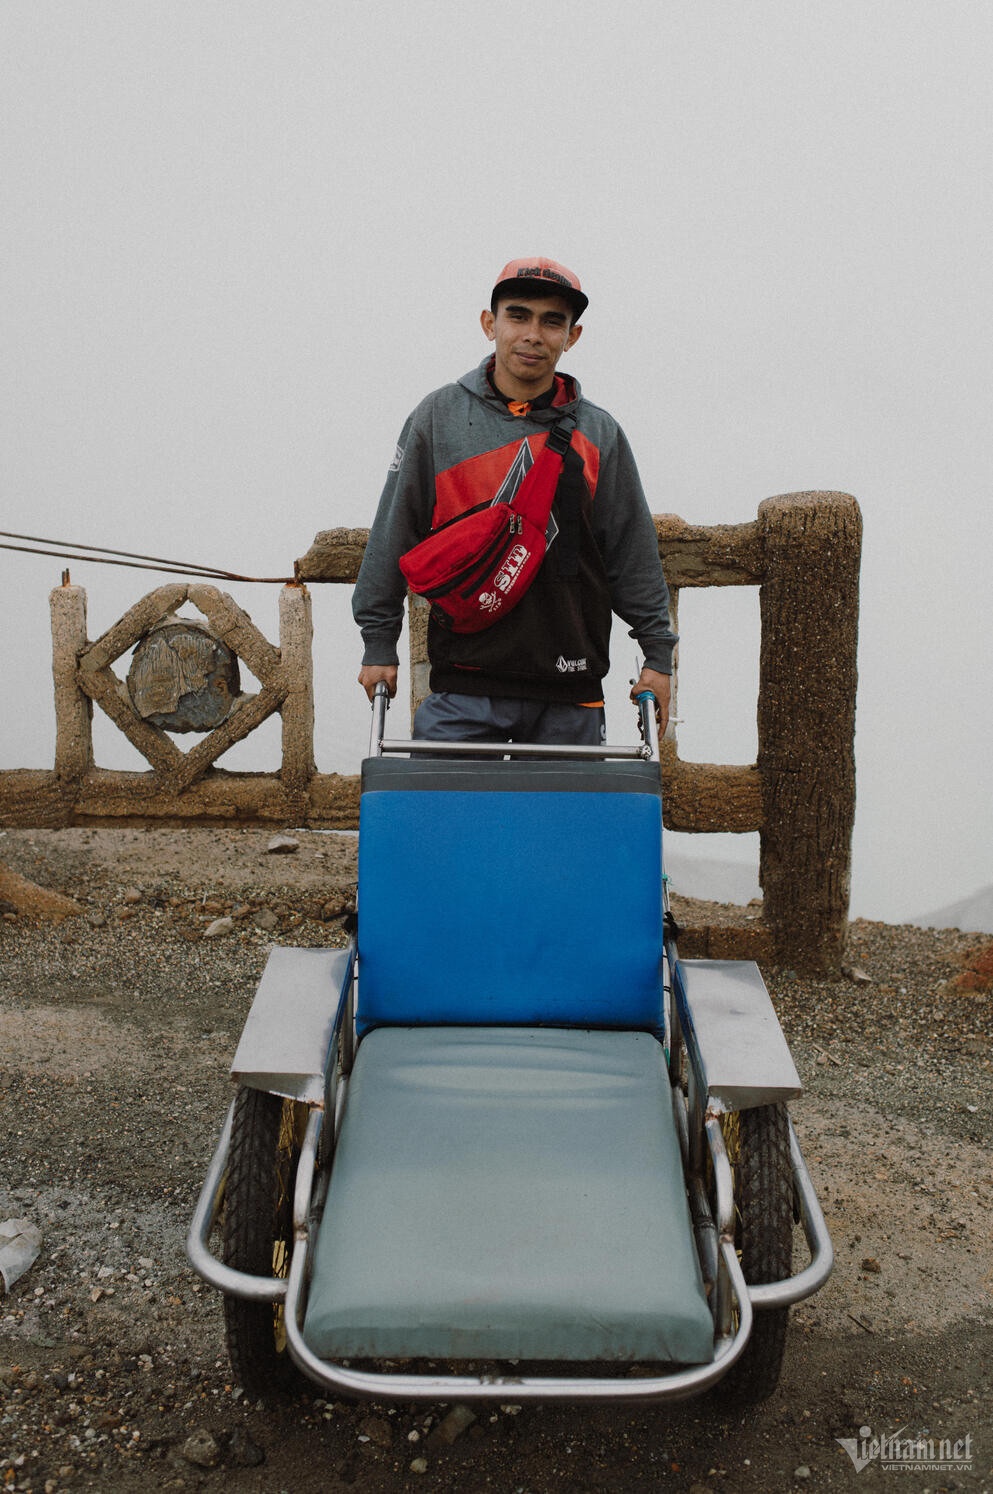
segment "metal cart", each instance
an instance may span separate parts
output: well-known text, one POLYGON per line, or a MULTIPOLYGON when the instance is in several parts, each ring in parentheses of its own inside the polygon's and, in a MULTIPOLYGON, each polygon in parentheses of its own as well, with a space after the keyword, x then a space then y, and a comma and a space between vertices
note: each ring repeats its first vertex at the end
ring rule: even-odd
POLYGON ((832 1269, 832 1246, 786 1105, 802 1086, 758 967, 754 963, 680 959, 667 895, 656 727, 651 696, 639 701, 641 745, 595 748, 384 740, 388 699, 380 686, 361 781, 357 935, 347 950, 273 948, 231 1066, 237 1087, 187 1236, 195 1271, 224 1294, 228 1352, 236 1379, 254 1396, 284 1390, 304 1377, 335 1396, 409 1400, 679 1400, 711 1389, 743 1403, 767 1397, 779 1380, 790 1304, 819 1289, 832 1269))

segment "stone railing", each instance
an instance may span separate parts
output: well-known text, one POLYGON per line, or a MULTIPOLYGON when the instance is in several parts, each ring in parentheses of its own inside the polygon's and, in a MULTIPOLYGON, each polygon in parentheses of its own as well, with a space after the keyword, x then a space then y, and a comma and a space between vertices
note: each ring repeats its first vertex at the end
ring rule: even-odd
MULTIPOLYGON (((143 598, 95 643, 86 638, 86 593, 68 583, 52 593, 53 665, 57 730, 54 769, 0 771, 0 824, 40 826, 148 824, 292 824, 323 828, 356 828, 359 778, 315 771, 311 604, 305 583, 354 583, 368 532, 340 529, 321 533, 296 567, 297 582, 280 592, 280 645, 271 644, 227 594, 195 582, 167 584, 143 598), (200 657, 204 631, 232 661, 242 660, 262 686, 256 695, 225 696, 230 677, 194 664, 177 666, 181 683, 152 681, 138 710, 131 672, 123 681, 112 667, 125 653, 176 622, 182 604, 195 606, 205 619, 184 658, 200 657), (277 711, 282 721, 282 767, 278 774, 224 772, 213 766, 226 750, 277 711), (149 772, 99 770, 92 759, 92 708, 95 701, 149 762, 149 772), (173 741, 175 717, 152 706, 171 705, 186 687, 199 706, 225 695, 214 726, 185 754, 173 741)), ((847 926, 854 799, 854 727, 861 517, 854 498, 836 493, 801 493, 766 500, 750 524, 693 527, 673 515, 656 518, 659 544, 676 611, 681 588, 748 584, 760 588, 761 636, 757 762, 746 767, 682 761, 673 733, 662 745, 662 767, 666 826, 693 832, 759 832, 762 916, 692 928, 683 952, 718 956, 729 952, 785 959, 799 968, 837 970, 842 960, 847 926)), ((426 609, 417 599, 410 610, 411 708, 427 692, 426 609)))
MULTIPOLYGON (((41 826, 147 824, 178 826, 213 824, 296 824, 330 828, 355 828, 358 814, 358 778, 315 772, 311 599, 304 584, 284 586, 279 596, 279 647, 269 642, 232 598, 209 584, 172 583, 145 596, 96 642, 86 640, 86 592, 66 584, 51 593, 56 728, 54 771, 13 770, 0 773, 0 824, 41 826), (188 602, 205 618, 210 637, 243 662, 262 685, 258 693, 228 701, 222 719, 185 754, 176 746, 169 731, 138 713, 128 685, 112 667, 121 656, 165 624, 176 623, 176 610, 188 602), (282 726, 282 767, 278 774, 224 772, 213 767, 220 755, 278 711, 282 726), (91 711, 96 702, 151 765, 148 772, 108 771, 94 766, 91 711)), ((190 696, 208 694, 214 682, 205 678, 191 681, 190 696)))

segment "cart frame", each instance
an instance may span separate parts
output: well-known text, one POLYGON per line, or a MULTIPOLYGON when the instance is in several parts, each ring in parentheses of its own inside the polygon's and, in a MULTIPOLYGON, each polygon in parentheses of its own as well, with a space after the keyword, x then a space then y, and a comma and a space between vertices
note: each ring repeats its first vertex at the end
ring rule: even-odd
MULTIPOLYGON (((348 1093, 357 1040, 355 1001, 357 954, 355 940, 344 950, 273 949, 231 1068, 236 1082, 292 1101, 303 1132, 293 1191, 292 1250, 287 1276, 250 1275, 225 1264, 213 1251, 210 1238, 223 1209, 235 1102, 229 1108, 189 1229, 186 1249, 194 1270, 224 1295, 247 1302, 282 1305, 288 1355, 306 1377, 333 1394, 353 1398, 447 1401, 676 1401, 703 1393, 722 1380, 747 1349, 756 1315, 785 1308, 819 1290, 833 1267, 831 1240, 792 1121, 787 1122, 794 1206, 810 1254, 808 1264, 783 1280, 746 1283, 736 1245, 736 1184, 722 1126, 729 1114, 782 1104, 800 1092, 800 1082, 759 970, 749 962, 680 961, 663 877, 665 907, 664 972, 664 1037, 672 1100, 696 1253, 709 1288, 714 1336, 712 1360, 657 1374, 545 1374, 376 1371, 318 1357, 305 1341, 303 1329, 315 1242, 348 1093), (286 998, 293 991, 294 1022, 287 1023, 286 998)), ((374 697, 370 756, 582 758, 659 758, 653 699, 642 695, 638 704, 642 745, 594 748, 385 740, 386 690, 381 686, 374 697)))

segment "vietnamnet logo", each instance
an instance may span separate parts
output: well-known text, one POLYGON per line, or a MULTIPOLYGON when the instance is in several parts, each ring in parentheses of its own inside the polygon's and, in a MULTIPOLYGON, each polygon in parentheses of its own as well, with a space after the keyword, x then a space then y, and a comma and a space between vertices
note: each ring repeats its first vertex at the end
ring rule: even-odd
POLYGON ((936 1439, 926 1433, 904 1437, 905 1427, 893 1434, 874 1436, 869 1425, 860 1427, 858 1437, 835 1439, 849 1456, 857 1473, 876 1461, 885 1470, 910 1472, 965 1471, 971 1470, 973 1458, 971 1433, 960 1439, 945 1438, 936 1439))

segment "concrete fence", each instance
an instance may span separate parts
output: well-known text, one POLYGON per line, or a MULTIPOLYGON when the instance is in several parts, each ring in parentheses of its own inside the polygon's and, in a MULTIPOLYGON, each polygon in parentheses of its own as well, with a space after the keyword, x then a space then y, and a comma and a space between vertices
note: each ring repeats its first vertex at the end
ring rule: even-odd
MULTIPOLYGON (((316 772, 313 741, 312 615, 307 583, 354 583, 367 539, 366 530, 336 529, 319 534, 280 596, 278 646, 266 639, 232 598, 211 585, 178 581, 147 594, 95 643, 87 639, 86 594, 68 583, 51 594, 56 733, 54 768, 0 771, 0 825, 43 827, 90 825, 287 825, 354 830, 358 819, 358 777, 316 772), (178 678, 146 691, 137 710, 132 675, 122 679, 114 664, 168 626, 172 634, 184 603, 199 610, 202 633, 259 680, 258 693, 225 696, 215 725, 186 753, 175 744, 169 710, 183 690, 202 701, 228 689, 230 678, 202 663, 201 638, 171 667, 178 678), (226 772, 214 766, 225 751, 278 711, 282 727, 282 767, 276 774, 226 772), (97 703, 149 763, 148 772, 108 771, 94 765, 92 741, 92 704, 97 703)), ((763 501, 753 522, 731 526, 691 526, 673 515, 655 518, 659 546, 676 609, 683 587, 746 585, 759 587, 761 627, 757 762, 746 767, 682 761, 673 732, 663 744, 661 769, 667 827, 688 832, 759 832, 762 914, 692 922, 681 949, 687 953, 778 958, 804 969, 837 971, 843 956, 848 916, 851 836, 854 814, 854 728, 861 516, 855 499, 840 493, 800 493, 763 501)), ((412 709, 427 690, 426 606, 414 598, 409 621, 412 709)))

